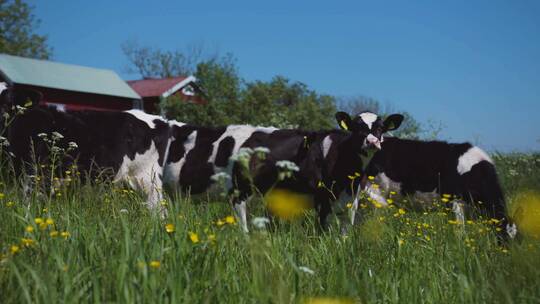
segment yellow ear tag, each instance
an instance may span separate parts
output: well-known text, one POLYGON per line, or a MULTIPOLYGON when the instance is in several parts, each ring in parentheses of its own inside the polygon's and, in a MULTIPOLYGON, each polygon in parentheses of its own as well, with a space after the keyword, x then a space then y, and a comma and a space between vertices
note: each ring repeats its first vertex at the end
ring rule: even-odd
POLYGON ((340 121, 340 125, 344 130, 348 130, 348 126, 346 125, 345 121, 341 120, 343 121, 340 121))

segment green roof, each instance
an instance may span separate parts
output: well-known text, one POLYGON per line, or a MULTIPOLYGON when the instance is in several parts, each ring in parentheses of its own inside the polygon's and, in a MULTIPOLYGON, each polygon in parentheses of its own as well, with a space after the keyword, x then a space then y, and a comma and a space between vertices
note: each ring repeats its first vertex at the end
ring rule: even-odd
POLYGON ((0 72, 8 78, 12 83, 29 85, 73 91, 122 97, 133 99, 141 99, 141 97, 124 81, 114 72, 110 70, 91 68, 87 67, 21 57, 4 54, 0 54, 0 72))

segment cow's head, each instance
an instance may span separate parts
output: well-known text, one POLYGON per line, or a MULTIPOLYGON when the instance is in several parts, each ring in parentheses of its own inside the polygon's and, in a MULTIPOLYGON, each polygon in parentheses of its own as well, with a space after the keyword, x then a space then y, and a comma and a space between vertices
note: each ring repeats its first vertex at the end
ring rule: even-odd
POLYGON ((384 140, 383 135, 385 132, 397 129, 401 124, 404 118, 402 114, 394 114, 390 115, 383 121, 377 114, 370 112, 363 112, 357 115, 354 119, 344 112, 336 112, 336 119, 340 127, 344 130, 350 131, 353 135, 358 137, 359 140, 362 140, 362 149, 381 149, 381 144, 384 140))

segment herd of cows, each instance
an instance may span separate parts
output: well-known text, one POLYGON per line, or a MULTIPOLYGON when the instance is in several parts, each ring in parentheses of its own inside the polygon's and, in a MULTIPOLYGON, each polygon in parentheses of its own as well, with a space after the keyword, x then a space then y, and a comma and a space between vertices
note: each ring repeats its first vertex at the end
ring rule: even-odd
POLYGON ((384 137, 383 133, 399 128, 404 116, 395 113, 383 120, 374 113, 365 112, 353 117, 343 112, 335 113, 340 130, 312 131, 243 125, 233 125, 222 127, 197 126, 166 119, 137 110, 121 112, 64 112, 37 105, 41 96, 39 92, 13 87, 0 82, 0 135, 10 143, 4 147, 12 158, 17 175, 28 176, 37 174, 35 164, 44 164, 50 161, 52 147, 42 134, 58 134, 55 145, 65 148, 67 154, 59 166, 59 173, 76 164, 80 172, 91 179, 108 171, 113 181, 123 181, 147 195, 146 206, 165 218, 166 210, 162 205, 164 185, 194 194, 206 192, 220 175, 225 177, 230 199, 244 231, 248 232, 247 203, 255 190, 263 194, 276 187, 312 195, 322 228, 326 227, 328 216, 334 208, 350 203, 350 220, 353 224, 362 192, 384 205, 387 194, 394 191, 402 195, 429 196, 444 194, 451 194, 457 219, 463 220, 463 203, 476 207, 501 227, 498 237, 503 239, 516 237, 517 229, 507 216, 505 201, 492 160, 480 149, 467 143, 457 144, 435 141, 423 141, 384 137), (284 170, 291 171, 286 175, 281 174, 284 170), (66 148, 71 144, 74 149, 66 148))

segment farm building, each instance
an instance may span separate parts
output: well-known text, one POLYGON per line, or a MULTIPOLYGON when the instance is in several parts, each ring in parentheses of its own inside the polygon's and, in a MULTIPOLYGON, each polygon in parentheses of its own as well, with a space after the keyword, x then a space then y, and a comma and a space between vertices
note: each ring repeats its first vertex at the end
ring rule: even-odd
POLYGON ((136 108, 141 108, 141 97, 113 71, 47 61, 26 58, 4 54, 0 54, 0 80, 16 87, 22 87, 36 90, 44 94, 40 104, 58 108, 62 110, 85 110, 118 111, 136 108))
POLYGON ((156 79, 147 79, 127 81, 128 84, 142 97, 144 105, 145 112, 152 113, 157 113, 157 106, 162 98, 167 98, 172 96, 177 97, 184 102, 188 102, 202 104, 206 103, 203 96, 203 93, 200 87, 197 83, 197 79, 193 76, 186 77, 180 77, 156 79))

